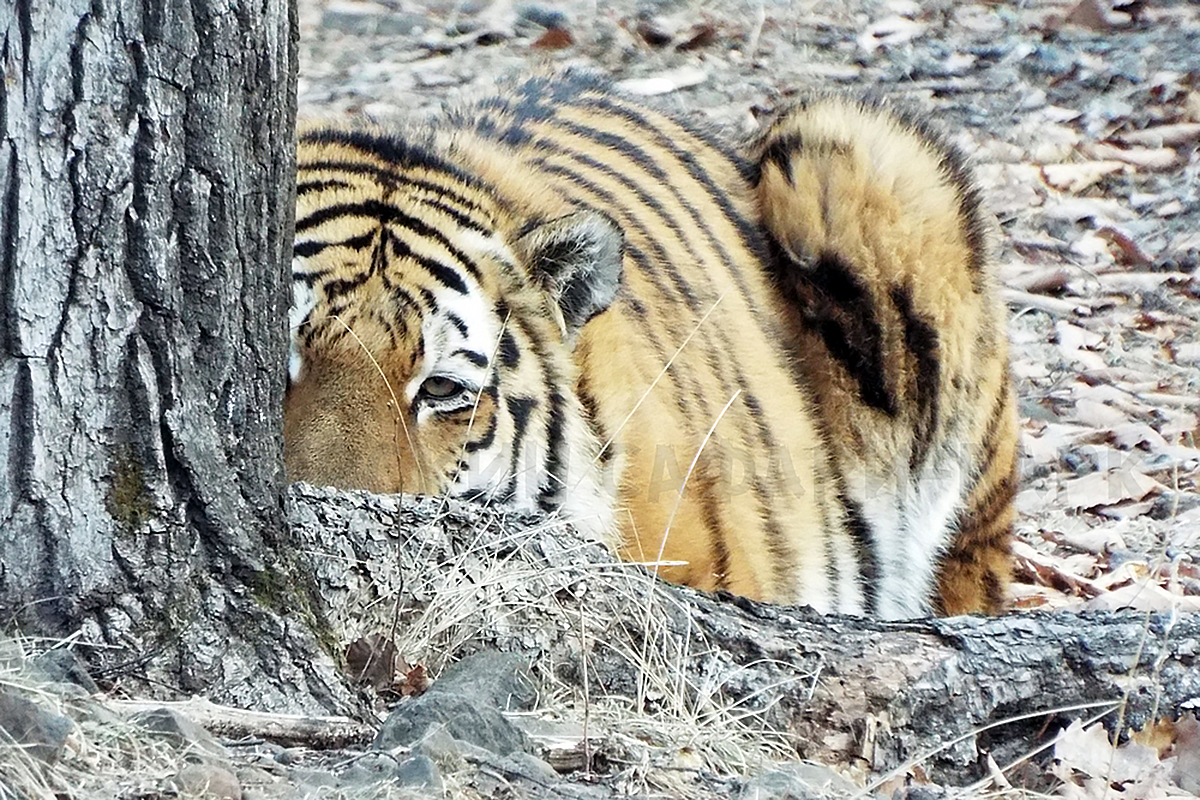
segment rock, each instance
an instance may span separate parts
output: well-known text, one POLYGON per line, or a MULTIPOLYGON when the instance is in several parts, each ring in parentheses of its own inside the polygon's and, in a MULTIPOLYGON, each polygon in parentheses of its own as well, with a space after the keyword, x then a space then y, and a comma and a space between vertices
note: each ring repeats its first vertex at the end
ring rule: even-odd
POLYGON ((306 790, 338 787, 340 782, 337 776, 327 770, 299 768, 288 771, 290 781, 306 790))
POLYGON ((538 3, 529 3, 518 6, 516 10, 517 18, 516 27, 518 32, 529 35, 536 29, 566 29, 568 25, 567 15, 561 10, 538 3))
POLYGON ((0 729, 6 734, 5 738, 22 747, 23 751, 51 764, 58 758, 73 727, 71 720, 51 712, 26 698, 0 690, 0 729))
POLYGON ((474 698, 432 690, 424 695, 403 702, 395 708, 384 723, 371 746, 375 750, 387 750, 400 746, 411 746, 423 738, 432 728, 441 727, 453 738, 475 745, 498 755, 506 755, 512 752, 525 749, 528 745, 528 737, 511 723, 494 707, 482 704, 474 698))
POLYGON ((858 787, 832 769, 823 765, 812 763, 799 762, 792 764, 786 764, 759 774, 746 783, 739 795, 739 800, 823 800, 830 797, 848 797, 859 793, 858 787))
POLYGON ((199 762, 192 762, 183 766, 171 781, 171 785, 181 797, 209 800, 242 800, 241 784, 233 773, 221 766, 199 762))
POLYGON ((424 755, 418 754, 408 758, 398 766, 395 776, 398 783, 403 786, 419 789, 425 789, 436 795, 441 795, 443 788, 442 778, 437 766, 430 758, 424 755))
POLYGON ((561 782, 561 777, 558 773, 549 763, 526 752, 514 752, 498 761, 496 766, 503 771, 506 775, 513 776, 538 784, 547 785, 561 782))
POLYGON ((469 760, 477 763, 484 762, 490 757, 496 757, 483 748, 473 744, 455 739, 442 726, 429 730, 426 734, 413 748, 414 753, 426 756, 436 763, 443 772, 458 772, 466 768, 469 760))
POLYGON ((440 793, 443 787, 441 774, 437 766, 430 757, 420 754, 400 759, 388 753, 370 752, 360 756, 338 776, 340 785, 344 788, 354 789, 375 786, 385 783, 425 789, 440 793))
POLYGON ((30 659, 30 664, 38 670, 50 681, 74 684, 82 688, 89 694, 99 693, 99 688, 89 675, 85 663, 73 650, 63 649, 52 649, 37 655, 30 659))
POLYGON ((537 701, 536 683, 528 668, 528 659, 518 655, 491 650, 484 650, 467 657, 445 670, 432 685, 428 693, 455 694, 489 707, 507 711, 532 709, 537 701))
POLYGON ((176 749, 206 756, 226 761, 230 759, 230 752, 222 745, 206 730, 183 714, 168 708, 160 708, 135 714, 130 717, 130 722, 166 740, 176 749))

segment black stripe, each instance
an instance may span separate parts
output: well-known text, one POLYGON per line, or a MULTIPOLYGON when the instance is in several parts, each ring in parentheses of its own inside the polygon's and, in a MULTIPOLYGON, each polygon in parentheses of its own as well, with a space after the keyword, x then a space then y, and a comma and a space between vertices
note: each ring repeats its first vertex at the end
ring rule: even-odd
POLYGON ((387 236, 388 243, 391 247, 392 255, 396 259, 409 258, 420 266, 435 280, 444 287, 463 295, 468 294, 468 288, 463 279, 453 267, 443 264, 435 259, 423 256, 414 252, 405 241, 395 236, 389 232, 387 236))
POLYGON ((797 132, 787 134, 773 136, 770 143, 763 151, 760 158, 760 164, 774 163, 786 180, 789 186, 794 186, 791 163, 792 153, 801 150, 803 146, 802 136, 797 132))
POLYGON ((904 337, 906 348, 916 364, 914 384, 911 388, 916 398, 916 416, 910 453, 909 468, 914 471, 923 463, 933 442, 939 422, 941 367, 939 356, 940 342, 938 332, 928 319, 914 311, 911 290, 907 287, 896 286, 891 289, 891 298, 904 326, 904 337))
POLYGON ((714 476, 720 471, 712 468, 710 459, 705 458, 705 463, 698 463, 695 478, 699 479, 698 493, 701 500, 701 511, 705 526, 709 532, 710 555, 713 565, 713 573, 717 580, 716 589, 727 589, 729 585, 730 553, 725 537, 726 528, 721 515, 719 495, 714 476))
MULTIPOLYGON (((566 421, 563 395, 556 389, 551 389, 549 396, 549 412, 547 418, 544 443, 546 450, 544 465, 544 474, 539 485, 538 505, 541 510, 548 512, 555 510, 561 503, 559 499, 565 487, 567 476, 563 475, 567 466, 565 455, 567 444, 564 433, 566 421)), ((548 374, 545 379, 551 379, 548 374)))
POLYGON ((303 196, 310 193, 334 188, 345 189, 351 188, 353 185, 345 181, 334 179, 326 179, 322 180, 297 181, 296 191, 297 197, 303 196))
POLYGON ((476 366, 482 368, 487 367, 489 360, 487 356, 476 351, 461 349, 457 349, 450 354, 453 356, 462 356, 476 366))
POLYGON ((864 599, 865 613, 869 616, 877 613, 878 603, 877 595, 879 575, 879 567, 871 530, 860 505, 847 495, 844 489, 838 494, 838 499, 843 508, 845 528, 853 543, 859 570, 859 583, 864 599))
POLYGON ((848 263, 835 253, 824 252, 811 264, 797 264, 782 247, 775 245, 779 268, 784 280, 783 288, 800 310, 805 325, 819 336, 829 353, 858 385, 860 400, 892 417, 898 413, 897 402, 888 385, 888 374, 883 354, 883 332, 876 316, 876 306, 868 288, 859 280, 848 263))
POLYGON ((1011 381, 1005 378, 1002 383, 1000 392, 996 397, 983 438, 984 450, 979 461, 980 474, 984 473, 995 458, 998 444, 997 437, 997 432, 1002 421, 1009 412, 1008 402, 1011 389, 1011 381))
MULTIPOLYGON (((474 190, 479 188, 476 181, 456 168, 452 170, 438 170, 451 182, 443 184, 392 169, 362 162, 330 161, 313 161, 299 164, 298 172, 301 176, 308 172, 328 171, 370 176, 381 188, 393 192, 403 187, 420 190, 428 194, 421 197, 422 201, 451 213, 448 201, 461 206, 465 211, 452 210, 468 221, 462 223, 467 227, 483 230, 489 228, 490 216, 483 207, 468 196, 459 192, 457 187, 462 186, 474 190), (478 222, 466 212, 478 212, 486 222, 478 222)), ((311 185, 319 185, 322 181, 313 181, 311 185)), ((353 188, 351 184, 344 183, 345 188, 353 188)), ((332 184, 341 183, 337 181, 323 181, 332 184)))
POLYGON ((469 328, 459 315, 454 312, 447 312, 445 315, 445 319, 452 324, 463 338, 468 338, 469 334, 469 328))
POLYGON ((825 572, 828 583, 829 609, 832 613, 842 610, 841 585, 841 570, 839 562, 835 536, 826 531, 824 532, 825 572))
POLYGON ((322 288, 324 292, 327 302, 332 299, 342 296, 359 287, 365 283, 370 277, 370 274, 366 272, 360 272, 349 278, 333 280, 322 284, 322 288))
MULTIPOLYGON (((385 163, 405 168, 419 167, 449 174, 465 183, 470 183, 470 179, 455 166, 430 150, 410 142, 395 137, 374 135, 366 131, 339 129, 321 129, 307 132, 299 138, 299 146, 314 143, 339 144, 373 156, 385 163)), ((302 163, 302 168, 308 169, 321 168, 345 169, 340 161, 302 163)))
MULTIPOLYGON (((429 238, 439 243, 469 272, 478 279, 480 275, 477 267, 462 251, 458 249, 442 231, 392 205, 373 199, 368 199, 358 202, 333 204, 316 210, 296 222, 296 233, 318 226, 331 219, 342 216, 362 216, 378 220, 383 226, 396 225, 414 233, 419 237, 429 238)), ((392 233, 391 238, 394 244, 401 239, 392 233)))
POLYGON ((375 233, 371 232, 339 241, 317 240, 298 242, 294 245, 293 252, 294 256, 307 258, 314 256, 330 247, 344 247, 357 250, 363 249, 374 241, 375 233))
POLYGON ((324 269, 314 270, 316 271, 304 272, 292 271, 292 278, 293 282, 299 282, 304 284, 311 288, 319 281, 332 274, 334 270, 324 269))
POLYGON ((490 418, 488 427, 480 439, 466 442, 465 451, 468 453, 474 453, 480 450, 488 448, 493 444, 498 425, 498 415, 493 413, 490 418))
POLYGON ((515 339, 506 327, 501 336, 499 350, 500 362, 503 367, 509 369, 515 368, 518 364, 520 359, 520 352, 515 339))
POLYGON ((536 398, 525 396, 513 396, 505 398, 506 407, 513 421, 514 430, 512 451, 516 453, 520 451, 527 429, 530 416, 533 410, 538 404, 536 398))
POLYGON ((536 398, 524 396, 505 397, 505 404, 514 425, 513 440, 510 449, 509 481, 505 490, 509 498, 515 497, 518 477, 518 461, 523 447, 524 439, 527 433, 529 418, 538 403, 536 398))

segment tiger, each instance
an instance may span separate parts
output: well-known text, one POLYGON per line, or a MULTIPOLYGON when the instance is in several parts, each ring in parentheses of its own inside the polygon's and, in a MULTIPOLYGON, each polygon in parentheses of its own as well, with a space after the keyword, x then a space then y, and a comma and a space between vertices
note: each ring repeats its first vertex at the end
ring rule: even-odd
POLYGON ((818 611, 895 619, 1003 610, 1010 575, 1017 427, 1007 356, 1006 319, 991 261, 986 217, 963 155, 915 117, 879 102, 821 94, 779 109, 750 137, 738 138, 624 95, 598 77, 573 73, 535 77, 428 122, 388 130, 358 122, 308 124, 298 132, 289 379, 283 406, 285 467, 290 480, 377 492, 443 495, 556 516, 667 581, 767 602, 810 606, 818 611))

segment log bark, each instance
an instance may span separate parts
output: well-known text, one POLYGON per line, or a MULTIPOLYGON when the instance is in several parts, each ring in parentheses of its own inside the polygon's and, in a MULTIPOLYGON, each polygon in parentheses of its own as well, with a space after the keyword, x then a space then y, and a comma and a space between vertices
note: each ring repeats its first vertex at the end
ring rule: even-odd
POLYGON ((33 637, 72 637, 100 678, 137 677, 182 692, 205 691, 234 703, 313 712, 346 707, 351 699, 318 642, 326 631, 291 552, 281 498, 280 411, 285 375, 287 283, 293 201, 296 40, 294 9, 285 1, 199 0, 144 3, 127 0, 18 0, 0 7, 0 465, 0 624, 33 637))
POLYGON ((613 694, 633 699, 640 712, 667 714, 674 708, 709 709, 716 725, 743 714, 742 724, 787 733, 799 756, 829 763, 855 762, 882 773, 916 759, 935 782, 961 784, 982 776, 985 754, 1001 764, 1049 741, 1056 729, 1073 719, 1105 714, 1111 722, 1138 728, 1148 720, 1200 707, 1200 614, 1021 613, 992 618, 969 617, 888 623, 710 595, 657 581, 640 567, 615 562, 601 546, 582 541, 564 526, 537 519, 506 519, 475 507, 432 498, 402 500, 295 485, 290 490, 292 529, 313 563, 334 629, 345 642, 378 632, 391 636, 406 660, 425 662, 433 670, 483 644, 537 655, 534 665, 547 681, 587 688, 592 698, 613 694))

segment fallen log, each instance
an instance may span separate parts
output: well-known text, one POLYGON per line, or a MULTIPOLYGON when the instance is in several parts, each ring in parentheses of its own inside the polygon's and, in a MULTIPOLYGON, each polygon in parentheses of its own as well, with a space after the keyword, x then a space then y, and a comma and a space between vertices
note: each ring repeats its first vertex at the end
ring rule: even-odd
POLYGON ((1192 613, 1016 613, 994 618, 968 617, 891 622, 836 616, 695 591, 656 580, 646 567, 616 562, 602 546, 579 539, 567 526, 541 518, 506 517, 488 509, 438 498, 400 498, 333 492, 297 484, 288 493, 289 512, 296 540, 312 560, 332 635, 344 643, 376 633, 391 638, 402 658, 427 665, 435 676, 442 666, 483 645, 527 653, 544 680, 577 687, 589 697, 624 697, 639 714, 669 713, 672 707, 711 708, 713 724, 742 724, 786 735, 798 756, 830 763, 856 762, 879 774, 915 763, 936 783, 963 784, 984 775, 987 756, 999 765, 1046 744, 1057 729, 1075 719, 1102 715, 1124 730, 1200 708, 1200 615, 1192 613))

